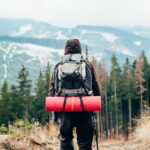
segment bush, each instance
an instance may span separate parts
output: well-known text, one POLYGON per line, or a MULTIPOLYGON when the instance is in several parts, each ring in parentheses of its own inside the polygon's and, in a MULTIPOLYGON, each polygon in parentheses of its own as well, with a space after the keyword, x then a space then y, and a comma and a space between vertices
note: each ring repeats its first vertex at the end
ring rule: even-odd
POLYGON ((23 120, 15 120, 17 121, 13 124, 15 125, 10 125, 9 128, 9 132, 12 136, 13 135, 17 137, 20 137, 20 135, 32 132, 33 130, 34 132, 34 125, 28 122, 26 122, 23 120))
POLYGON ((8 129, 6 128, 8 127, 1 126, 0 129, 0 134, 7 134, 8 129))

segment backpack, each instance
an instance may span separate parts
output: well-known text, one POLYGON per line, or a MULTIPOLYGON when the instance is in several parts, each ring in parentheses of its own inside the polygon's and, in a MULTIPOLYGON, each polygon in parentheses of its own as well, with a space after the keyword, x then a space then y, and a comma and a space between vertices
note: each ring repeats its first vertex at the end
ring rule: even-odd
POLYGON ((70 96, 89 96, 93 95, 92 86, 92 77, 91 72, 88 65, 81 54, 69 54, 63 56, 61 62, 59 63, 58 64, 55 75, 55 84, 54 82, 55 94, 57 96, 65 96, 63 97, 70 96))

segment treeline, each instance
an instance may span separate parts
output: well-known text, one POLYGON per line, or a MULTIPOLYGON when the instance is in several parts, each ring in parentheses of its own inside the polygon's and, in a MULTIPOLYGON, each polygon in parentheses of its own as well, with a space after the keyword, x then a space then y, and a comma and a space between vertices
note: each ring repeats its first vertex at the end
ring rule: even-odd
POLYGON ((8 128, 9 124, 13 124, 17 119, 22 119, 28 122, 33 122, 37 121, 43 125, 50 121, 50 113, 46 112, 45 109, 45 98, 48 94, 49 90, 49 85, 51 73, 51 67, 49 63, 48 63, 46 68, 43 72, 41 71, 40 70, 39 75, 37 81, 36 87, 34 90, 32 87, 32 82, 29 78, 29 73, 26 67, 24 66, 21 67, 18 73, 17 84, 18 85, 11 85, 10 89, 6 80, 5 80, 2 87, 0 91, 0 126, 4 126, 8 128))
MULTIPOLYGON (((102 106, 102 112, 96 112, 97 124, 97 130, 99 137, 104 138, 110 138, 115 137, 119 135, 124 135, 127 137, 132 132, 135 125, 133 119, 141 116, 146 106, 150 104, 150 66, 143 50, 139 57, 131 64, 127 58, 123 66, 120 66, 115 55, 112 55, 111 62, 111 70, 109 75, 105 65, 105 60, 103 59, 101 63, 97 63, 96 58, 93 58, 92 62, 96 69, 97 74, 99 83, 101 88, 102 106)), ((48 64, 44 71, 40 71, 37 80, 36 88, 34 90, 32 87, 32 82, 29 78, 29 73, 26 67, 22 66, 18 73, 17 85, 11 85, 9 88, 7 81, 4 81, 3 85, 0 91, 0 126, 4 126, 8 127, 8 125, 13 123, 16 119, 22 119, 31 122, 39 121, 43 125, 49 122, 52 118, 51 113, 47 113, 45 110, 45 98, 48 94, 49 90, 49 85, 51 74, 51 67, 49 63, 48 64)), ((88 52, 86 58, 88 60, 88 52)))
POLYGON ((99 137, 107 137, 105 138, 112 137, 118 137, 120 134, 125 136, 126 137, 133 131, 135 124, 134 119, 140 117, 142 117, 141 116, 143 112, 150 103, 150 64, 149 64, 146 56, 145 55, 144 51, 142 51, 140 56, 131 64, 127 57, 123 66, 120 66, 115 55, 112 55, 111 62, 111 70, 109 75, 108 73, 105 66, 105 62, 104 58, 101 64, 97 63, 96 58, 93 58, 93 63, 96 68, 97 73, 99 82, 101 88, 102 106, 102 110, 101 112, 97 112, 97 123, 98 133, 99 137))

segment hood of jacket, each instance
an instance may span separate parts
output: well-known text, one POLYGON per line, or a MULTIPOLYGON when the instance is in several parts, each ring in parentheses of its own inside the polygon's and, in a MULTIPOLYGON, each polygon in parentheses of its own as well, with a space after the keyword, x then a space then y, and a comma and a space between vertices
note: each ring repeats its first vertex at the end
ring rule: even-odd
POLYGON ((65 49, 64 53, 65 55, 70 54, 81 54, 82 52, 80 41, 77 39, 70 39, 66 41, 65 49))

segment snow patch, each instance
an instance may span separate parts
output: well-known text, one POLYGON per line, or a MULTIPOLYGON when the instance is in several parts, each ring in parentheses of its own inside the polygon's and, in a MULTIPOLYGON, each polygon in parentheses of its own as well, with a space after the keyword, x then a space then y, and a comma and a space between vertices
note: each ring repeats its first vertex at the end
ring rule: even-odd
POLYGON ((36 60, 36 58, 32 58, 28 60, 24 63, 29 63, 36 60))
POLYGON ((114 46, 111 46, 111 47, 113 50, 118 52, 119 53, 124 54, 129 56, 133 56, 131 57, 135 56, 133 52, 132 54, 132 51, 127 48, 122 46, 118 47, 114 46))
POLYGON ((81 40, 81 42, 87 45, 89 45, 89 42, 91 41, 87 40, 81 40))
POLYGON ((141 41, 134 41, 134 44, 138 46, 142 45, 141 44, 141 41))
POLYGON ((119 39, 119 37, 114 34, 105 32, 92 31, 82 30, 81 29, 80 34, 81 36, 88 33, 92 34, 96 34, 100 35, 107 41, 111 43, 112 43, 119 39))
POLYGON ((35 34, 33 34, 31 35, 35 38, 41 38, 39 39, 45 38, 49 38, 50 36, 50 32, 48 30, 47 32, 35 34))
POLYGON ((95 31, 82 30, 80 30, 80 34, 81 36, 85 34, 96 34, 101 35, 101 32, 95 31))
POLYGON ((140 35, 140 32, 136 32, 133 34, 137 35, 140 35))
POLYGON ((46 65, 47 61, 54 65, 56 64, 58 59, 64 54, 64 49, 58 49, 47 47, 31 44, 23 44, 12 42, 8 42, 10 43, 5 42, 0 42, 0 50, 4 51, 3 59, 7 59, 7 64, 14 59, 11 59, 16 56, 14 55, 21 54, 25 54, 31 57, 24 63, 28 63, 35 60, 40 61, 41 64, 46 65), (7 46, 7 47, 5 46, 6 44, 7 43, 7 46), (7 57, 4 56, 6 55, 7 57))
POLYGON ((96 46, 95 43, 94 45, 92 40, 80 40, 82 43, 91 47, 96 46))
POLYGON ((104 55, 100 53, 96 53, 95 56, 96 54, 96 58, 98 61, 103 60, 101 59, 105 56, 104 55))
MULTIPOLYGON (((64 50, 62 49, 57 49, 51 48, 40 46, 35 45, 31 44, 17 44, 22 48, 18 50, 17 53, 19 54, 26 53, 27 55, 33 57, 31 58, 35 60, 37 59, 43 64, 45 65, 47 62, 48 61, 50 61, 51 65, 52 64, 58 63, 56 61, 56 58, 54 54, 52 53, 56 53, 60 56, 62 56, 64 52, 64 50)), ((29 61, 31 61, 30 59, 29 61)))
POLYGON ((82 37, 82 35, 87 33, 87 30, 81 30, 80 36, 81 35, 82 37))
POLYGON ((19 36, 24 34, 29 31, 33 30, 33 28, 31 24, 28 24, 21 26, 18 32, 15 32, 11 35, 14 36, 19 36))
POLYGON ((105 40, 112 43, 116 41, 118 39, 120 38, 115 35, 110 33, 102 32, 101 33, 101 34, 105 40))
POLYGON ((4 64, 4 79, 8 78, 7 77, 7 66, 8 65, 4 64))
POLYGON ((3 55, 3 58, 5 62, 6 60, 6 55, 3 55))
POLYGON ((67 37, 61 33, 61 32, 60 30, 57 34, 56 40, 57 38, 57 40, 62 39, 67 39, 67 37))

